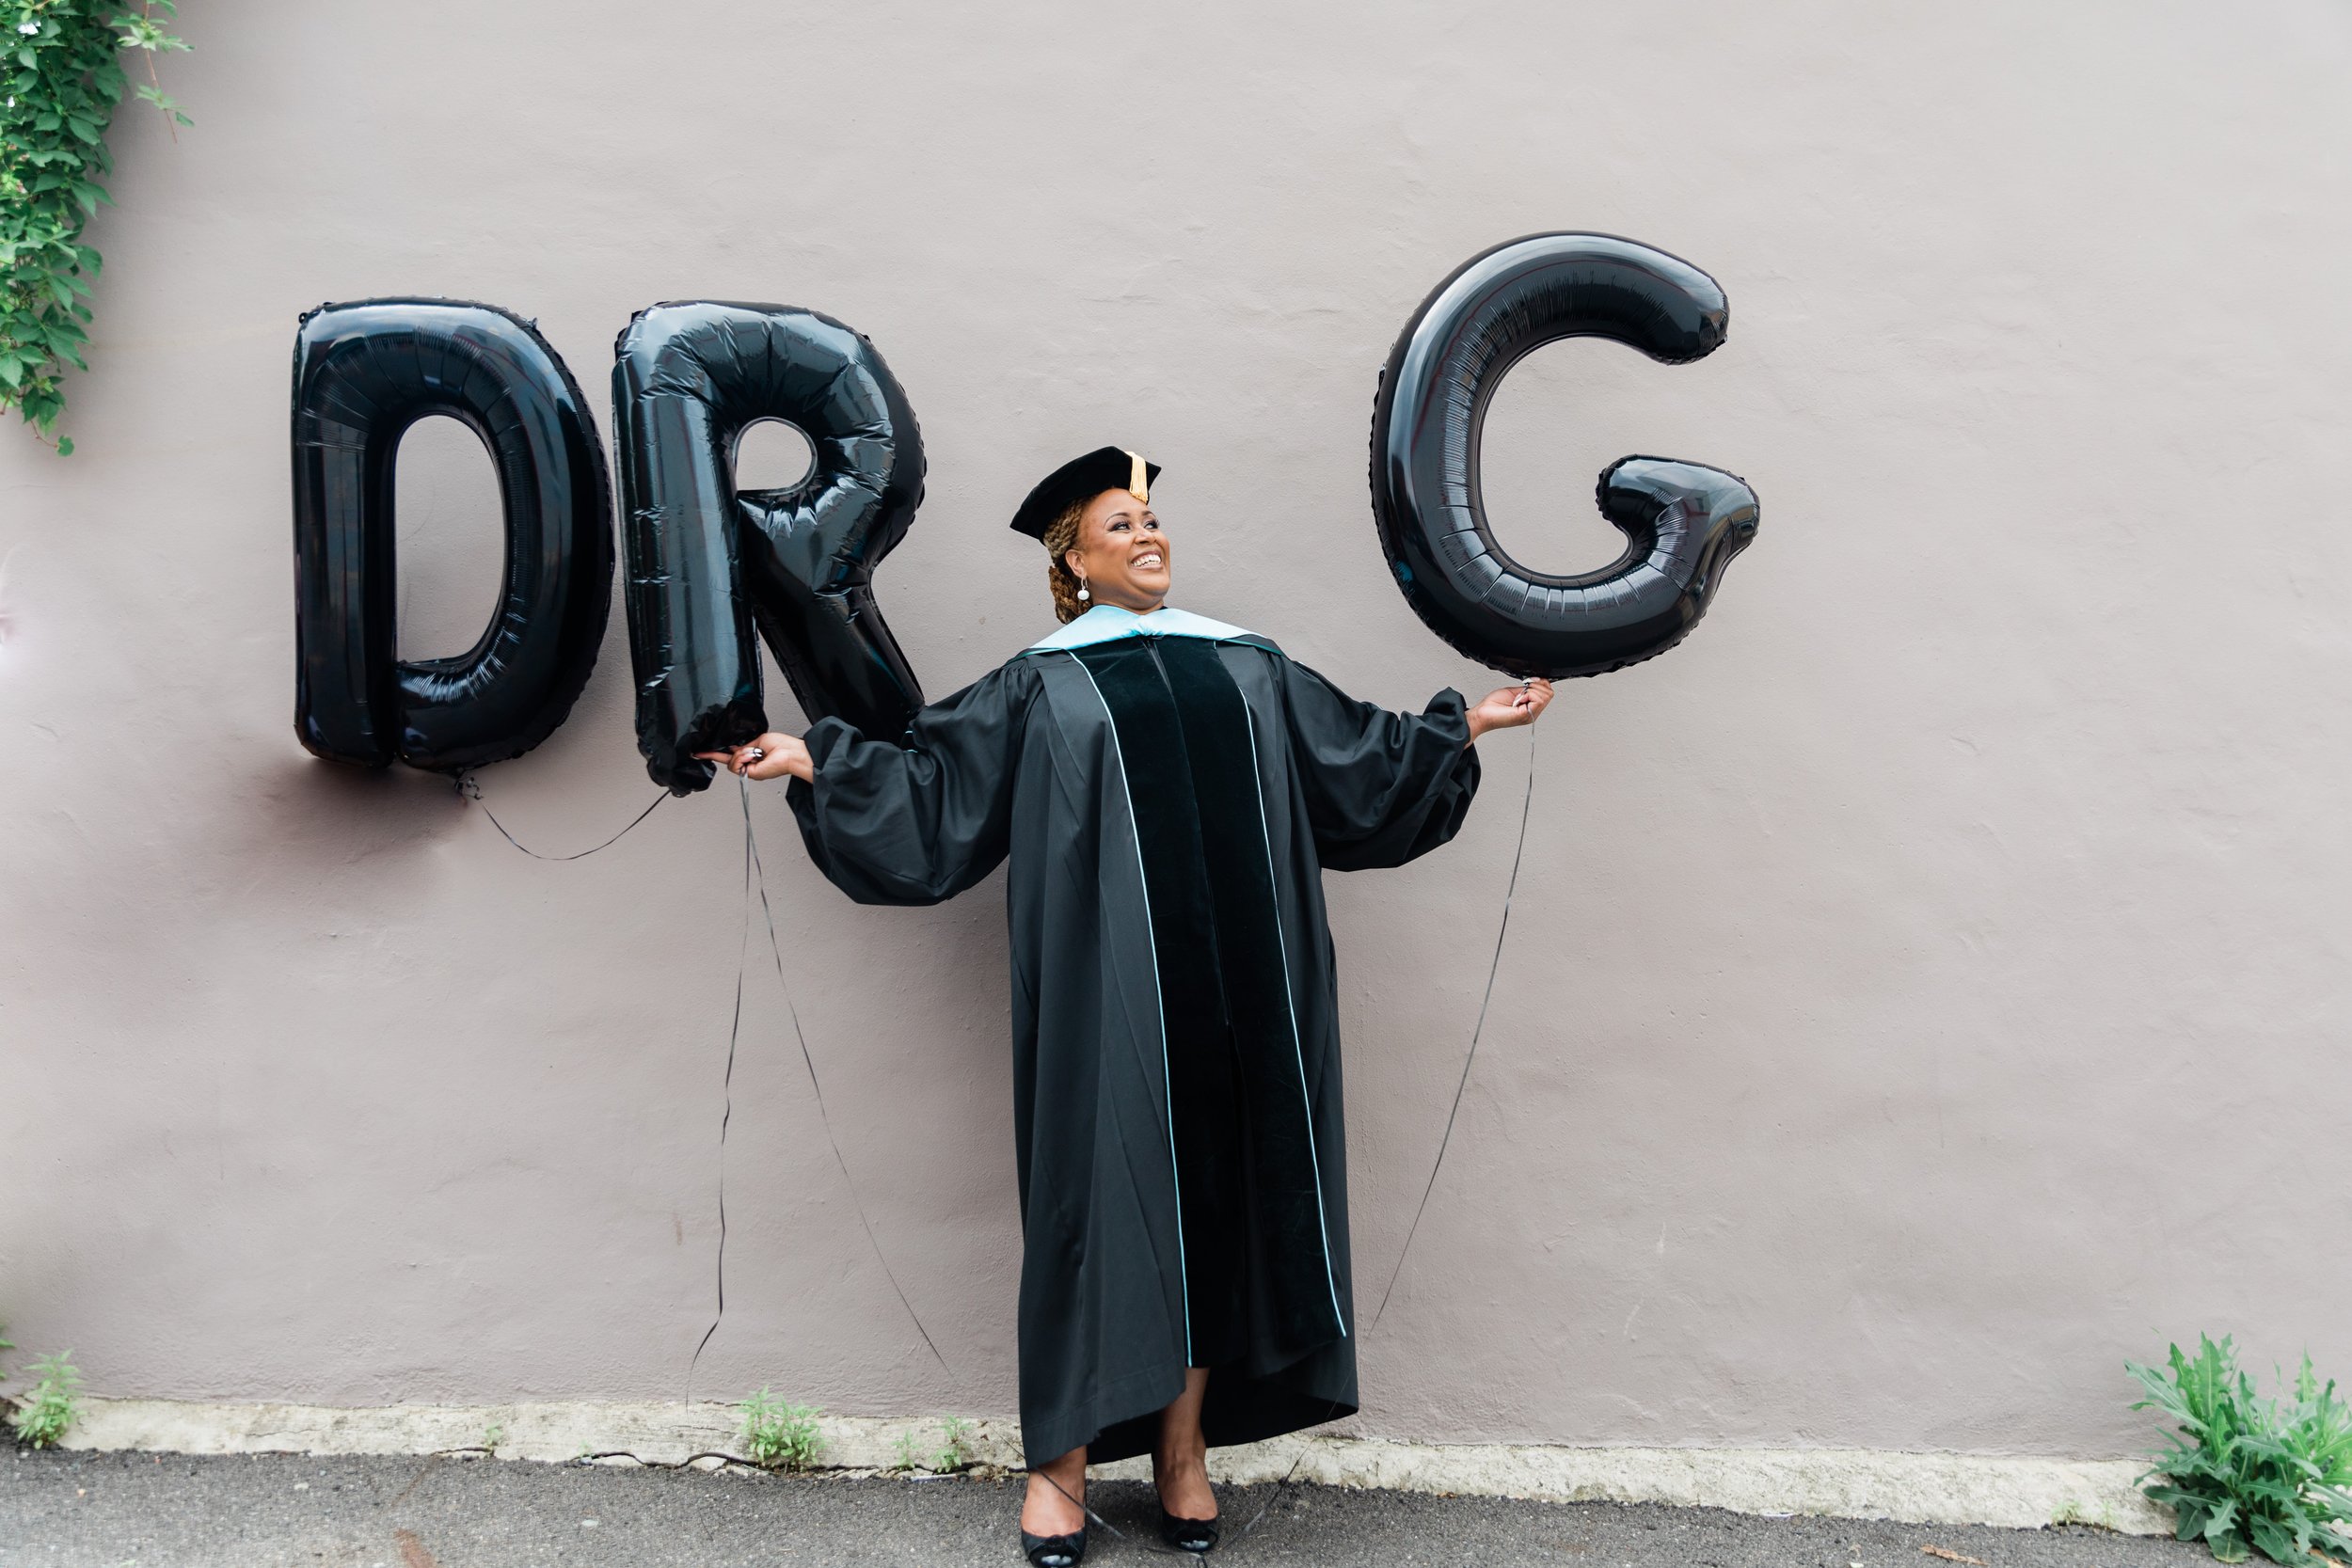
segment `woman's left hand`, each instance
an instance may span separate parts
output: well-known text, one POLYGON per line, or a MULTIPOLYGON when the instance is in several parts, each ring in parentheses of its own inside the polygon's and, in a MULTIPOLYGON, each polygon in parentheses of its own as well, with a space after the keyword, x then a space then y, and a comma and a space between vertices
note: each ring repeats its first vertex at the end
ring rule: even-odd
POLYGON ((801 738, 771 731, 724 752, 699 752, 693 755, 723 765, 736 775, 753 780, 767 780, 787 775, 808 782, 813 778, 812 757, 801 738))
POLYGON ((1482 734, 1489 730, 1532 724, 1554 697, 1553 684, 1547 678, 1534 677, 1520 685, 1503 688, 1488 694, 1467 711, 1470 740, 1474 743, 1482 734))

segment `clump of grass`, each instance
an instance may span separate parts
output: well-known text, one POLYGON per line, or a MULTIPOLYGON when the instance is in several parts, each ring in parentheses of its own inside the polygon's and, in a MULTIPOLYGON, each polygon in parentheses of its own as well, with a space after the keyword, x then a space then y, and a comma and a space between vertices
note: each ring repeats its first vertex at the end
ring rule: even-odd
POLYGON ((752 1462, 769 1469, 803 1470, 811 1467, 821 1451, 822 1442, 818 1433, 817 1418, 822 1413, 815 1407, 786 1402, 765 1387, 745 1399, 739 1407, 744 1416, 743 1437, 752 1462))
POLYGON ((15 1399, 16 1409, 7 1418, 20 1442, 36 1449, 56 1446, 80 1415, 79 1389, 82 1375, 70 1360, 72 1350, 36 1359, 26 1370, 35 1381, 31 1388, 15 1399))
POLYGON ((2139 1482, 2148 1497, 2176 1509, 2178 1539, 2203 1540, 2220 1562, 2245 1562, 2253 1549, 2278 1563, 2311 1564, 2321 1556, 2352 1560, 2352 1535, 2341 1527, 2352 1522, 2352 1409, 2337 1398, 2333 1380, 2321 1387, 2306 1354, 2290 1401, 2258 1399, 2253 1378, 2238 1370, 2231 1338, 2216 1342, 2202 1334, 2194 1359, 2171 1344, 2167 1370, 2126 1362, 2126 1369, 2150 1394, 2131 1408, 2157 1410, 2178 1426, 2139 1482))

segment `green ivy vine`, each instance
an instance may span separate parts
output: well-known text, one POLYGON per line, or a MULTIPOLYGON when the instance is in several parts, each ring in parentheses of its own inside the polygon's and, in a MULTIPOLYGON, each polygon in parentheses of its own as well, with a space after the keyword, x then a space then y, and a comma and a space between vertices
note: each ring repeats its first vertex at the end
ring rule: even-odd
MULTIPOLYGON (((155 55, 188 47, 158 22, 176 15, 176 0, 145 0, 134 9, 122 0, 0 0, 0 416, 13 406, 40 440, 49 441, 65 405, 61 381, 67 365, 87 370, 81 352, 92 312, 85 301, 103 262, 97 250, 79 242, 85 223, 111 197, 98 180, 113 170, 103 135, 130 83, 119 58, 126 49, 143 52, 148 81, 135 91, 175 126, 193 123, 161 89, 155 55)), ((72 436, 57 436, 52 444, 61 455, 72 452, 72 436)))

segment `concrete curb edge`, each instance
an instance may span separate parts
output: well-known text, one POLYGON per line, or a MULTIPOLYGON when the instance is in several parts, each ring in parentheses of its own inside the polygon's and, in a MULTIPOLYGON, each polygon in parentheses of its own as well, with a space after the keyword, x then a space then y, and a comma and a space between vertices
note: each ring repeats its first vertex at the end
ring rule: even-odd
MULTIPOLYGON (((1563 1501, 1653 1502, 1770 1515, 1789 1513, 2021 1528, 2083 1522, 2131 1534, 2171 1534, 2172 1518, 2132 1486, 2143 1465, 2134 1461, 1883 1450, 1594 1448, 1506 1444, 1439 1445, 1360 1437, 1293 1436, 1212 1453, 1212 1474, 1236 1485, 1294 1479, 1325 1485, 1563 1501)), ((231 1453, 380 1454, 490 1453, 501 1459, 678 1465, 704 1455, 740 1455, 739 1418, 732 1405, 716 1402, 586 1402, 345 1407, 91 1398, 63 1446, 79 1449, 231 1453)), ((938 1418, 821 1417, 824 1469, 885 1472, 894 1467, 902 1437, 919 1452, 936 1452, 944 1439, 938 1418)), ((1008 1417, 973 1418, 965 1446, 975 1464, 1015 1470, 1021 1464, 1017 1422, 1008 1417)), ((1136 1459, 1096 1470, 1107 1478, 1148 1477, 1148 1462, 1136 1459)))

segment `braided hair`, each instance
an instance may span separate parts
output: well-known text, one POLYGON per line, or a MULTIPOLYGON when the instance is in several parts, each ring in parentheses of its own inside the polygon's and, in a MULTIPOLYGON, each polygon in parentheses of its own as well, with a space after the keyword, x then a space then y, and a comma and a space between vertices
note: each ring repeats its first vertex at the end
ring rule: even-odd
POLYGON ((1058 620, 1067 625, 1091 607, 1077 596, 1081 580, 1065 561, 1067 552, 1075 547, 1088 501, 1083 499, 1068 506, 1044 529, 1041 537, 1049 557, 1048 575, 1049 588, 1058 620))

